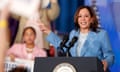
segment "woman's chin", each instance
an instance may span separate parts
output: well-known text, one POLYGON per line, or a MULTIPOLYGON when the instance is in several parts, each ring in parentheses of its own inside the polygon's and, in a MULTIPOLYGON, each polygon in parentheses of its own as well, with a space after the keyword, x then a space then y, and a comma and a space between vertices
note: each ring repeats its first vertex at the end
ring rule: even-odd
POLYGON ((81 26, 81 29, 88 29, 88 26, 81 26))
POLYGON ((35 44, 32 42, 26 42, 26 44, 35 44))

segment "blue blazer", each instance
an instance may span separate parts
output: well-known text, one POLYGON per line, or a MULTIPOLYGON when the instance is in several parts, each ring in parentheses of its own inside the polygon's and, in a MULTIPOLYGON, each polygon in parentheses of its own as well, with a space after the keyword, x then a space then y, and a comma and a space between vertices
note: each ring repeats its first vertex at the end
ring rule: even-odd
MULTIPOLYGON (((82 55, 79 57, 97 57, 101 60, 106 60, 108 64, 108 66, 112 65, 114 61, 114 57, 110 43, 108 36, 106 31, 101 29, 99 32, 95 32, 91 31, 88 33, 87 39, 84 44, 81 51, 80 55, 82 55)), ((46 37, 48 38, 46 38, 48 42, 49 42, 55 46, 55 48, 58 48, 62 40, 56 35, 52 32, 46 37)), ((73 57, 77 57, 77 53, 78 41, 77 41, 74 46, 70 49, 71 54, 73 57)), ((69 41, 67 42, 70 42, 73 37, 76 36, 78 37, 80 34, 80 32, 75 30, 72 30, 70 33, 69 37, 69 41)))

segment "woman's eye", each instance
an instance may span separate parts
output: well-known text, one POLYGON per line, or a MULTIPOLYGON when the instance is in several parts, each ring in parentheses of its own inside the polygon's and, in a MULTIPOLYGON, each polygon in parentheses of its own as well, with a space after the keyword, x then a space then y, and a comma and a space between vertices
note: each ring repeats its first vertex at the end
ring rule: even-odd
POLYGON ((78 16, 78 18, 81 17, 90 17, 87 15, 85 16, 78 16))
POLYGON ((83 16, 78 16, 78 18, 81 17, 83 16))
POLYGON ((85 17, 90 17, 90 15, 85 15, 85 17))
POLYGON ((88 17, 90 16, 86 16, 84 17, 88 17))

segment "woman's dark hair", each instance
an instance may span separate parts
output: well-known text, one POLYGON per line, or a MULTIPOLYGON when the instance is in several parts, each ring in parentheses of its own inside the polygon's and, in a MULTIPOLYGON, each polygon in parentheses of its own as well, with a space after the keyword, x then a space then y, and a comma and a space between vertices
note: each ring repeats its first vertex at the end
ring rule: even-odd
POLYGON ((24 37, 24 35, 26 31, 26 30, 31 29, 34 33, 36 36, 36 32, 34 28, 32 27, 26 27, 23 31, 22 37, 23 35, 24 37))
POLYGON ((97 32, 98 27, 99 29, 98 25, 98 21, 96 17, 95 13, 92 7, 88 6, 80 6, 77 10, 74 16, 74 20, 75 26, 77 30, 80 28, 78 22, 78 15, 80 10, 85 8, 89 11, 90 15, 93 19, 93 21, 90 26, 90 29, 95 32, 97 32))

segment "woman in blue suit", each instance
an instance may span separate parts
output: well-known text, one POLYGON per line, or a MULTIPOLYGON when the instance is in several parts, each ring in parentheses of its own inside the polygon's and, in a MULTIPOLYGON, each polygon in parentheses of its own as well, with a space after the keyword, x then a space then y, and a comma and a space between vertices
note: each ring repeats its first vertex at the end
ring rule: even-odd
MULTIPOLYGON (((78 38, 77 42, 75 44, 70 50, 71 55, 74 57, 98 57, 102 62, 104 66, 104 70, 106 71, 108 67, 112 65, 114 60, 114 57, 110 43, 107 33, 105 30, 99 28, 98 25, 98 21, 95 14, 93 9, 91 7, 87 6, 80 6, 77 10, 74 17, 74 24, 75 22, 76 29, 75 29, 71 31, 69 37, 69 41, 67 42, 70 42, 71 41, 73 37, 77 36, 78 38)), ((48 34, 47 38, 47 42, 48 41, 56 47, 54 48, 58 48, 59 47, 62 40, 56 35, 52 32, 48 28, 43 25, 45 24, 40 24, 40 28, 43 32, 48 34)))

